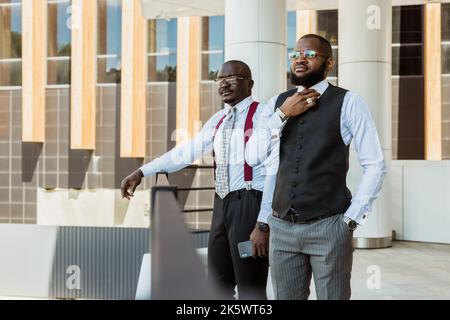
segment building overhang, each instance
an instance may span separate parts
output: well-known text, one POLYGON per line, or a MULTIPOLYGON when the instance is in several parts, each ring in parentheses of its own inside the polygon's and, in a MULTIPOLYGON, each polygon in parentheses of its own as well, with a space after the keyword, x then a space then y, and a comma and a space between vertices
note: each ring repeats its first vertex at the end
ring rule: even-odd
MULTIPOLYGON (((167 19, 186 16, 203 16, 224 15, 225 9, 225 0, 147 0, 141 0, 144 16, 147 19, 156 19, 158 18, 167 19)), ((329 10, 338 8, 338 0, 287 0, 287 11, 310 10, 329 10)), ((394 6, 405 5, 423 4, 429 2, 450 2, 450 0, 433 1, 425 0, 392 0, 394 6)))

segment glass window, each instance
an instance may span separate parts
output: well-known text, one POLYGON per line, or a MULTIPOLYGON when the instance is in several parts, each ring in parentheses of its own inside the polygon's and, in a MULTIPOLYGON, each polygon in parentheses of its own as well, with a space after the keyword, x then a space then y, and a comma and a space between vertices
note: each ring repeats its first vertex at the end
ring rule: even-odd
POLYGON ((202 80, 212 80, 216 79, 220 68, 224 62, 225 33, 224 28, 224 16, 212 16, 210 17, 204 17, 202 21, 202 80))
POLYGON ((392 74, 395 75, 405 76, 416 75, 422 75, 423 71, 423 58, 422 45, 398 45, 392 47, 392 74))
POLYGON ((335 61, 335 65, 328 75, 328 78, 338 78, 338 10, 321 10, 317 12, 317 34, 327 39, 330 43, 332 45, 333 57, 335 61))
POLYGON ((98 0, 98 38, 97 83, 120 83, 121 79, 121 52, 122 30, 122 9, 121 0, 98 0))
MULTIPOLYGON (((296 12, 294 11, 290 11, 292 12, 288 12, 287 19, 287 51, 288 53, 294 50, 296 46, 297 38, 297 23, 296 12)), ((291 69, 291 63, 290 59, 287 59, 287 65, 288 79, 291 69)))
POLYGON ((450 75, 450 43, 448 44, 443 44, 442 47, 442 73, 450 75))
POLYGON ((418 5, 412 6, 397 6, 393 7, 392 18, 393 31, 392 34, 392 43, 422 43, 423 28, 422 25, 422 6, 418 5))
POLYGON ((332 47, 333 57, 335 61, 335 65, 331 71, 329 72, 328 77, 329 78, 337 78, 338 76, 338 50, 337 46, 334 46, 332 47))
POLYGON ((48 84, 53 85, 70 84, 70 67, 71 45, 71 32, 69 24, 70 20, 70 10, 71 0, 57 0, 55 1, 48 1, 48 49, 47 70, 48 84))
POLYGON ((392 74, 396 76, 402 76, 423 75, 423 50, 422 11, 422 6, 397 6, 393 8, 393 16, 392 20, 393 26, 392 35, 393 39, 392 48, 392 74))
POLYGON ((148 24, 148 82, 175 82, 176 78, 177 54, 176 50, 177 46, 177 20, 175 19, 168 20, 164 19, 159 19, 155 20, 150 20, 148 24))
POLYGON ((442 47, 442 74, 450 74, 450 3, 446 3, 442 5, 442 42, 443 40, 442 47))
POLYGON ((21 0, 0 0, 0 86, 21 86, 21 59, 22 55, 21 22, 21 0))
POLYGON ((338 46, 338 10, 321 10, 317 12, 317 33, 321 36, 325 38, 330 42, 332 46, 338 46))
POLYGON ((450 3, 442 3, 442 9, 441 7, 442 13, 442 41, 450 41, 450 3))
POLYGON ((218 74, 219 71, 224 62, 224 54, 223 52, 221 53, 216 53, 202 54, 202 80, 214 80, 217 78, 218 74))
POLYGON ((225 40, 224 39, 225 35, 224 24, 224 16, 212 16, 210 17, 204 17, 203 20, 204 24, 203 25, 203 39, 202 48, 204 51, 208 51, 223 50, 224 48, 224 44, 225 40))
POLYGON ((392 73, 393 77, 392 86, 393 95, 392 106, 392 131, 393 159, 403 160, 424 159, 424 134, 425 130, 424 111, 424 101, 423 52, 423 5, 407 5, 405 6, 396 6, 392 8, 392 73))

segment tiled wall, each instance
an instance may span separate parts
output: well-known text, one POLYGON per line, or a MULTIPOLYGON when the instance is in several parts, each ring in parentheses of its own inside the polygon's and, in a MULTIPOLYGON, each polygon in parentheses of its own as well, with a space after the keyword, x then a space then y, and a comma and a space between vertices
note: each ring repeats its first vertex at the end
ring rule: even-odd
MULTIPOLYGON (((0 90, 0 223, 36 223, 36 200, 37 188, 52 189, 97 189, 101 188, 118 189, 122 179, 145 162, 163 153, 175 143, 169 140, 176 124, 176 84, 149 85, 147 115, 149 121, 146 132, 148 144, 146 159, 120 159, 119 141, 120 133, 120 86, 101 86, 97 87, 96 140, 96 151, 70 150, 70 88, 47 89, 46 122, 46 140, 45 144, 21 143, 21 90, 0 90)), ((154 179, 146 179, 142 187, 146 190, 150 188, 154 179)))
POLYGON ((443 75, 442 78, 442 158, 445 160, 450 160, 450 75, 443 75))
POLYGON ((41 150, 41 145, 29 144, 22 144, 21 139, 21 90, 0 90, 0 223, 36 224, 36 189, 38 177, 34 174, 38 156, 41 150))
MULTIPOLYGON (((176 124, 176 84, 172 83, 148 84, 147 129, 147 155, 145 159, 120 159, 119 141, 120 133, 120 85, 102 86, 97 87, 96 140, 96 151, 70 150, 70 88, 47 89, 46 124, 46 140, 45 144, 21 143, 21 90, 0 90, 0 223, 36 223, 36 200, 37 188, 51 189, 118 189, 123 178, 141 165, 161 155, 174 146, 175 142, 172 137, 176 124)), ((182 188, 213 186, 214 182, 212 168, 196 170, 188 169, 170 176, 170 181, 182 188)), ((214 83, 201 83, 201 119, 204 124, 222 105, 214 83)), ((180 201, 186 209, 212 208, 213 190, 206 191, 180 192, 180 201)), ((197 229, 208 229, 212 212, 202 212, 185 214, 186 220, 191 227, 197 229)), ((145 179, 141 188, 148 191, 154 184, 155 178, 145 179)), ((211 165, 211 157, 207 155, 201 165, 211 165)))
MULTIPOLYGON (((147 145, 146 150, 147 156, 144 162, 144 164, 158 157, 175 146, 176 142, 175 137, 172 137, 172 134, 176 128, 176 83, 162 83, 160 84, 152 84, 148 86, 147 97, 147 145)), ((155 179, 145 179, 144 184, 144 188, 146 189, 150 188, 155 179)))
POLYGON ((62 188, 81 189, 116 188, 125 174, 140 165, 141 161, 137 159, 129 159, 123 160, 119 159, 119 148, 117 143, 120 132, 119 120, 118 115, 120 111, 120 86, 97 87, 96 135, 96 151, 70 149, 70 89, 47 89, 46 119, 46 141, 43 145, 42 152, 39 162, 39 172, 40 176, 39 187, 46 189, 62 188))
POLYGON ((69 127, 70 119, 70 89, 48 89, 46 103, 46 129, 45 142, 42 146, 42 151, 39 161, 39 187, 46 189, 63 188, 68 188, 73 179, 74 173, 69 177, 70 170, 69 165, 74 162, 70 159, 71 154, 69 154, 70 147, 69 143, 70 139, 69 127))

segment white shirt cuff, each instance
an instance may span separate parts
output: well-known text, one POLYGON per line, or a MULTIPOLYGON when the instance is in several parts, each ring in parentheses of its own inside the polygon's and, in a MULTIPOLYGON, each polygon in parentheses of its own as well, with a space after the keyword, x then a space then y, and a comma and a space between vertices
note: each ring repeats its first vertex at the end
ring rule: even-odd
POLYGON ((345 214, 345 217, 347 217, 352 220, 357 222, 359 226, 360 225, 365 225, 366 222, 369 214, 369 210, 364 206, 362 206, 355 201, 350 205, 350 206, 345 214))
POLYGON ((155 160, 146 164, 139 168, 142 172, 144 177, 149 177, 154 175, 160 171, 156 168, 157 166, 155 162, 158 160, 156 158, 155 160))
POLYGON ((267 224, 268 222, 268 217, 272 214, 271 210, 270 212, 265 210, 261 210, 258 216, 258 217, 257 221, 260 222, 267 224))

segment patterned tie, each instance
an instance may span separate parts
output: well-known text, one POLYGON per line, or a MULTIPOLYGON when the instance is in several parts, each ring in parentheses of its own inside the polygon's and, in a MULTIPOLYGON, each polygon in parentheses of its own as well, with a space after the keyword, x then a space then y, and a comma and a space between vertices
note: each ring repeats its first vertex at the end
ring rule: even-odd
POLYGON ((231 137, 232 131, 234 127, 236 107, 231 107, 228 113, 226 118, 223 123, 222 130, 222 139, 220 149, 220 153, 216 171, 216 179, 215 186, 216 192, 223 200, 229 193, 229 184, 228 161, 228 157, 231 137))

